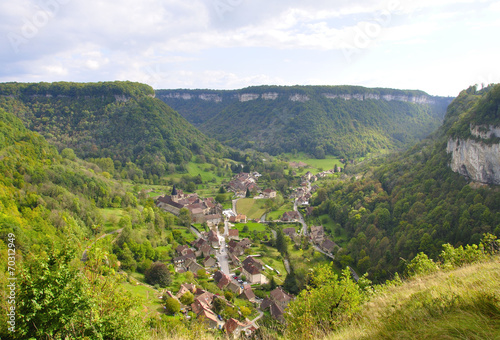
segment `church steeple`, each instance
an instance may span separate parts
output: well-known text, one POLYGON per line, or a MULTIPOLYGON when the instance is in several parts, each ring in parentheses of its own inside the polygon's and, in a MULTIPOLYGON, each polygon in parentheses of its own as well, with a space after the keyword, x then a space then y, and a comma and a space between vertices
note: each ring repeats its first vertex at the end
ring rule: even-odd
POLYGON ((178 194, 174 183, 173 188, 171 194, 171 196, 177 196, 177 194, 178 194))

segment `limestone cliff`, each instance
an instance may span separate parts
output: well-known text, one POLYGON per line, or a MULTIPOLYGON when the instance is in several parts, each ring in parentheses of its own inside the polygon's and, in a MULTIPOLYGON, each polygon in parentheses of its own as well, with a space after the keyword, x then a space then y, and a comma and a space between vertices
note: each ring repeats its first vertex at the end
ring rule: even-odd
POLYGON ((458 139, 450 138, 447 144, 447 152, 452 154, 452 158, 450 166, 453 171, 457 172, 473 181, 489 184, 500 185, 500 144, 496 143, 486 143, 485 141, 499 135, 500 128, 492 126, 470 126, 470 132, 474 138, 464 139, 456 138, 458 139))

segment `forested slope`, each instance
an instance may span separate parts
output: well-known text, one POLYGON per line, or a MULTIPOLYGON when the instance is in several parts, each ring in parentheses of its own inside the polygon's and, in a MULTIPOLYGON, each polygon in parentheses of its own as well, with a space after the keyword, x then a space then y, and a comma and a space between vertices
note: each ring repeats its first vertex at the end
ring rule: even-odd
POLYGON ((13 83, 0 84, 0 106, 19 117, 28 128, 41 134, 60 151, 65 148, 72 148, 78 157, 85 159, 110 158, 113 162, 112 167, 119 173, 125 170, 127 177, 160 177, 168 172, 175 172, 175 166, 190 161, 194 154, 209 157, 220 154, 222 149, 218 143, 206 137, 162 101, 154 98, 154 91, 149 86, 132 82, 78 83, 62 83, 39 83, 35 84, 13 83))
POLYGON ((295 151, 305 151, 321 159, 327 154, 343 157, 363 156, 370 152, 400 148, 412 144, 428 135, 441 124, 449 98, 433 97, 421 91, 405 91, 389 89, 372 89, 355 86, 294 86, 290 87, 268 86, 261 86, 232 91, 198 90, 156 90, 156 95, 175 109, 207 135, 213 136, 225 144, 242 149, 253 148, 273 154, 295 151))
POLYGON ((137 200, 120 185, 96 173, 98 169, 95 165, 78 160, 70 150, 63 152, 64 158, 40 135, 26 129, 18 118, 0 108, 0 250, 5 256, 0 257, 0 281, 3 287, 14 284, 14 289, 1 289, 2 301, 0 305, 2 309, 0 332, 2 338, 26 339, 35 337, 41 339, 60 339, 71 337, 138 339, 144 331, 141 321, 134 313, 136 301, 120 289, 113 268, 108 267, 105 275, 102 265, 112 259, 102 254, 89 254, 89 260, 84 266, 80 261, 86 241, 101 231, 103 223, 98 207, 107 207, 118 201, 125 207, 137 205, 137 200), (8 331, 10 325, 16 332, 8 331), (7 258, 7 247, 10 251, 7 258))
POLYGON ((335 223, 331 231, 338 236, 345 231, 347 240, 335 258, 340 265, 353 265, 360 273, 368 272, 373 280, 384 280, 393 272, 404 265, 404 261, 412 258, 419 252, 424 252, 435 259, 443 244, 448 242, 457 246, 464 244, 478 243, 484 233, 493 233, 500 237, 500 189, 496 186, 492 186, 468 183, 466 179, 450 169, 449 164, 451 157, 446 151, 447 136, 451 128, 457 124, 457 118, 472 106, 487 98, 489 91, 498 90, 498 85, 479 92, 467 90, 462 92, 450 105, 443 127, 430 138, 418 144, 404 153, 379 159, 375 162, 359 165, 346 172, 358 176, 345 181, 335 181, 323 188, 313 201, 316 216, 327 214, 335 223))

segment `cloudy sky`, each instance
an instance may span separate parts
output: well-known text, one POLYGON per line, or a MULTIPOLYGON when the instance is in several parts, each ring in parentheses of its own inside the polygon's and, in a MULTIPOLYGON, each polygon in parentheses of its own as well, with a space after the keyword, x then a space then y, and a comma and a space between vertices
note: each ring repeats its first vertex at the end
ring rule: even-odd
POLYGON ((340 85, 344 84, 405 89, 421 89, 433 95, 457 95, 459 91, 473 84, 500 82, 499 58, 500 54, 500 1, 437 0, 194 0, 18 0, 0 2, 0 82, 76 81, 81 82, 119 80, 128 80, 148 83, 156 89, 173 88, 199 88, 232 89, 255 85, 340 85))

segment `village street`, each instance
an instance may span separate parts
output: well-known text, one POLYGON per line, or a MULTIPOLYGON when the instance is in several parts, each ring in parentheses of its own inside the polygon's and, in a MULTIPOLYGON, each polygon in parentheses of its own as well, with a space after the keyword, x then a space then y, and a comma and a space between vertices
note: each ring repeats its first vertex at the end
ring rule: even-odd
POLYGON ((230 272, 227 252, 225 236, 227 236, 228 232, 228 222, 226 219, 224 222, 224 229, 225 233, 224 235, 220 235, 217 229, 217 235, 219 239, 220 247, 217 251, 216 256, 222 272, 227 275, 230 275, 230 272))

